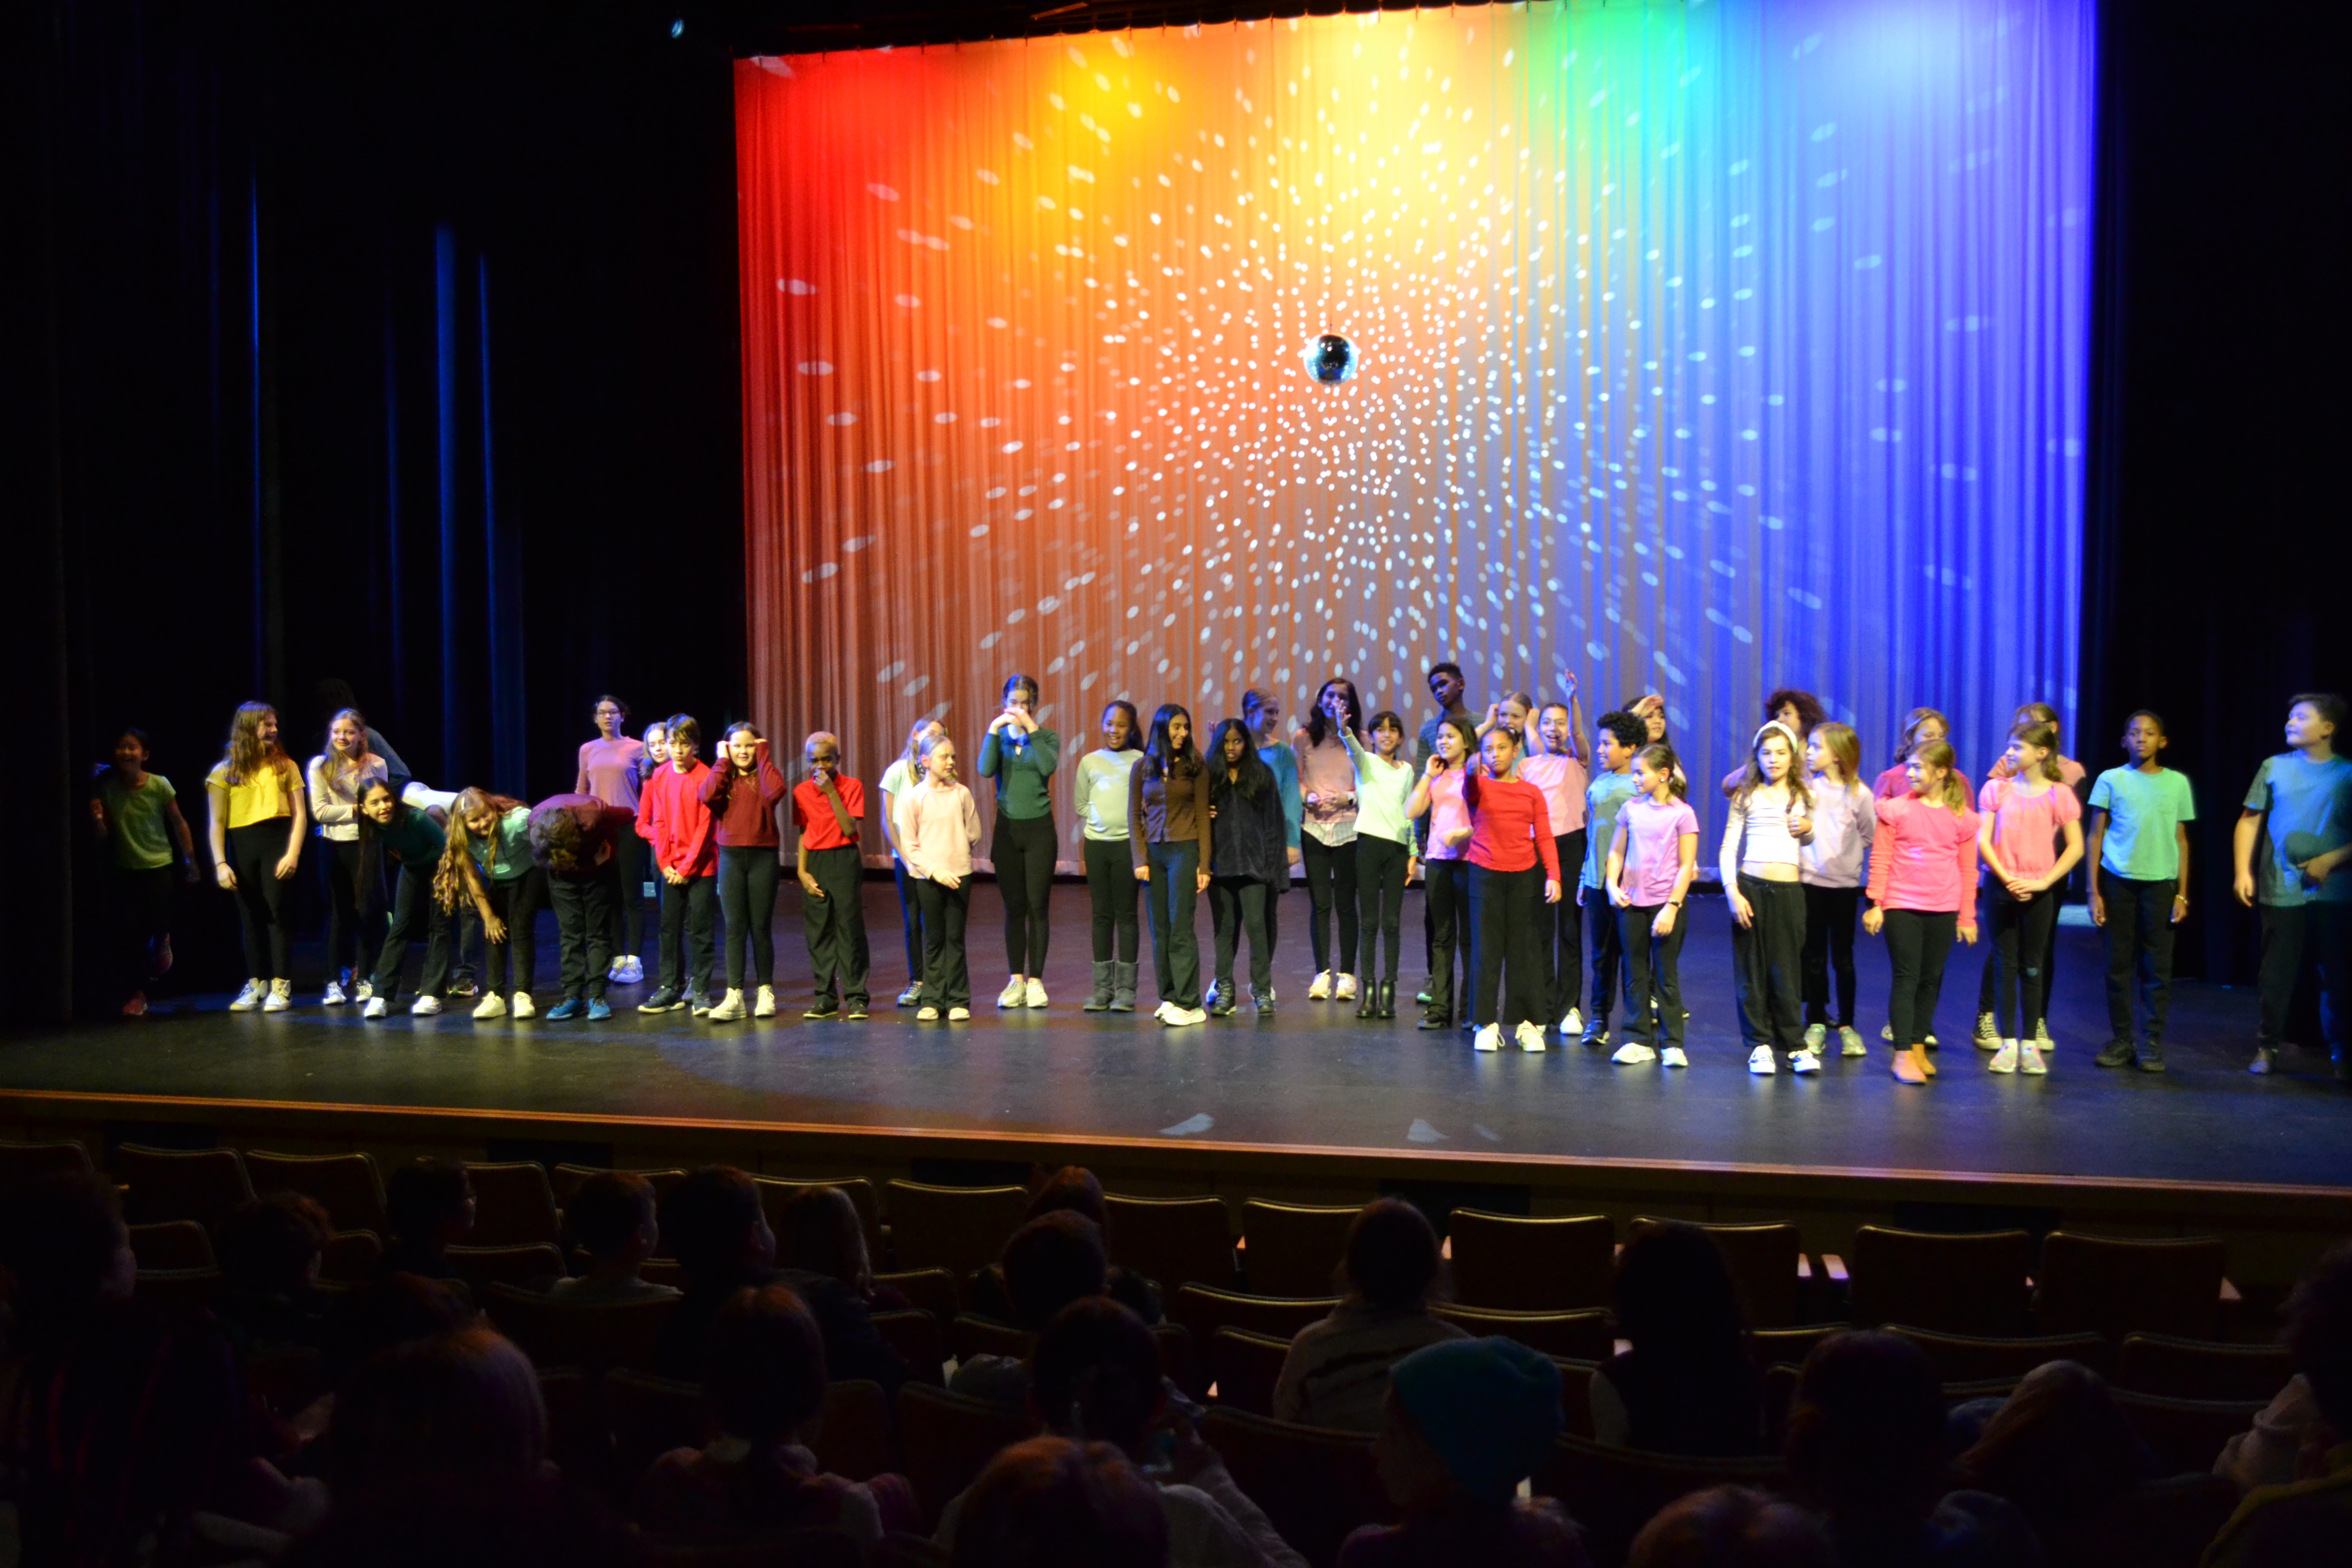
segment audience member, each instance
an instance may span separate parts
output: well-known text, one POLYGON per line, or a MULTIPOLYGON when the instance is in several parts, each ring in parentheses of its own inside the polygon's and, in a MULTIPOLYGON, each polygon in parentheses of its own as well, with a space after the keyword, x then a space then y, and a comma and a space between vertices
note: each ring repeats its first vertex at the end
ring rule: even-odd
MULTIPOLYGON (((1079 1214, 1094 1222, 1102 1235, 1107 1257, 1114 1251, 1107 1199, 1100 1180, 1087 1167, 1069 1164, 1052 1173, 1033 1194, 1025 1217, 1032 1220, 1045 1214, 1065 1210, 1079 1214)), ((1161 1291, 1156 1283, 1112 1263, 1106 1269, 1106 1293, 1135 1312, 1148 1326, 1159 1323, 1162 1316, 1161 1291)), ((1010 1304, 995 1271, 982 1271, 975 1295, 975 1310, 1010 1322, 1010 1304)))
POLYGON ((324 1523, 295 1542, 281 1561, 282 1568, 636 1568, 641 1556, 635 1537, 619 1528, 590 1494, 555 1480, 488 1482, 459 1478, 435 1477, 383 1488, 338 1509, 324 1523))
POLYGON ((488 1485, 520 1486, 541 1479, 548 1455, 548 1423, 537 1374, 525 1354, 494 1331, 478 1325, 382 1350, 362 1366, 338 1398, 328 1439, 330 1480, 338 1505, 374 1490, 432 1478, 488 1485))
POLYGON ((394 1172, 386 1185, 386 1219, 393 1237, 379 1266, 382 1272, 405 1272, 435 1280, 455 1277, 446 1255, 447 1247, 462 1244, 474 1226, 477 1203, 463 1166, 445 1161, 422 1156, 394 1172))
POLYGON ((1843 1568, 2028 1568, 2043 1561, 2039 1546, 2021 1513, 2009 1503, 1984 1492, 1945 1489, 1948 1457, 1942 1387, 1926 1353, 1910 1340, 1881 1331, 1837 1334, 1815 1347, 1805 1362, 1788 1422, 1784 1451, 1796 1489, 1826 1515, 1843 1568))
POLYGON ((1425 1345, 1468 1337, 1463 1330, 1436 1317, 1428 1310, 1441 1263, 1437 1236, 1419 1209, 1400 1198, 1381 1198, 1366 1205, 1349 1225, 1340 1278, 1346 1299, 1325 1318, 1298 1331, 1284 1362, 1274 1395, 1274 1413, 1279 1419, 1322 1427, 1372 1432, 1383 1429, 1382 1404, 1392 1364, 1425 1345))
POLYGON ((965 1495, 951 1562, 952 1568, 1164 1568, 1170 1560, 1168 1519, 1150 1482, 1113 1445, 1046 1436, 1008 1447, 993 1458, 965 1495))
POLYGON ((1508 1339, 1490 1338, 1429 1344, 1393 1365, 1374 1453, 1383 1489, 1404 1516, 1401 1525, 1360 1527, 1341 1546, 1338 1568, 1587 1568, 1581 1532, 1550 1499, 1520 1500, 1516 1492, 1547 1458, 1562 1425, 1559 1370, 1546 1357, 1508 1339))
POLYGON ((806 1529, 839 1530, 870 1552, 886 1528, 913 1528, 917 1519, 911 1493, 901 1478, 887 1475, 864 1485, 823 1472, 797 1435, 823 1406, 827 1384, 824 1346, 815 1320, 798 1296, 782 1285, 740 1289, 722 1305, 711 1322, 703 1386, 720 1434, 702 1448, 679 1448, 661 1457, 638 1488, 637 1517, 650 1533, 668 1538, 698 1539, 806 1529))
POLYGON ((1633 1541, 1626 1568, 1839 1568, 1835 1550, 1826 1528, 1819 1518, 1798 1507, 1752 1489, 1726 1485, 1690 1494, 1670 1504, 1649 1521, 1633 1541))
POLYGON ((659 1245, 659 1231, 655 1189, 646 1178, 633 1173, 605 1170, 584 1181, 566 1208, 565 1216, 576 1247, 591 1259, 587 1274, 556 1279, 551 1293, 577 1305, 677 1298, 681 1292, 673 1287, 643 1279, 640 1269, 659 1245))
POLYGON ((2154 1476, 2156 1466, 2102 1376, 2077 1362, 2061 1361, 2043 1364, 2029 1373, 1990 1420, 1977 1441, 1958 1461, 1960 1484, 2006 1499, 2023 1513, 2053 1561, 2073 1561, 2080 1554, 2071 1546, 2154 1476))
POLYGON ((13 1189, 0 1205, 0 1265, 8 1309, 8 1352, 17 1359, 77 1330, 101 1302, 127 1300, 131 1296, 137 1268, 114 1186, 93 1173, 49 1173, 13 1189))
MULTIPOLYGON (((1089 1218, 1070 1210, 1056 1210, 1027 1221, 1006 1243, 1000 1261, 1013 1322, 1020 1329, 1036 1333, 1069 1302, 1104 1294, 1108 1266, 1100 1230, 1089 1218)), ((949 1384, 952 1392, 1017 1408, 1024 1407, 1029 1394, 1030 1368, 1017 1358, 985 1353, 964 1360, 949 1384)))
POLYGON ((2297 1466, 2305 1439, 2321 1417, 2308 1381, 2300 1372, 2294 1374, 2263 1411, 2255 1415, 2248 1431, 2231 1436, 2215 1463, 2214 1473, 2234 1483, 2242 1498, 2260 1487, 2289 1484, 2297 1479, 2297 1466))
POLYGON ((903 1310, 911 1307, 911 1301, 895 1287, 878 1286, 875 1279, 863 1217, 847 1192, 837 1186, 820 1184, 801 1188, 781 1207, 776 1230, 778 1261, 786 1268, 834 1280, 866 1304, 870 1311, 903 1310))
POLYGON ((1699 1457, 1746 1456, 1765 1451, 1761 1380, 1744 1342, 1741 1310, 1729 1273, 1713 1240, 1693 1225, 1662 1224, 1637 1229, 1616 1260, 1615 1298, 1621 1334, 1631 1345, 1601 1367, 1590 1384, 1594 1434, 1604 1444, 1651 1452, 1699 1457))
POLYGON ((399 1346, 437 1338, 467 1327, 478 1317, 470 1299, 456 1282, 432 1280, 415 1274, 381 1274, 329 1309, 325 1322, 326 1376, 331 1388, 342 1389, 373 1357, 399 1346))
POLYGON ((243 1358, 322 1348, 328 1297, 318 1288, 319 1272, 332 1225, 325 1210, 312 1199, 289 1192, 278 1192, 243 1203, 225 1215, 214 1230, 214 1246, 222 1278, 213 1310, 243 1358))
POLYGON ((2352 1540, 2352 1242, 2330 1248, 2306 1274, 2284 1306, 2284 1339, 2316 1407, 2316 1416, 2306 1430, 2297 1459, 2295 1479, 2285 1485, 2260 1487, 2249 1494, 2205 1553, 2205 1568, 2268 1568, 2346 1561, 2352 1540))

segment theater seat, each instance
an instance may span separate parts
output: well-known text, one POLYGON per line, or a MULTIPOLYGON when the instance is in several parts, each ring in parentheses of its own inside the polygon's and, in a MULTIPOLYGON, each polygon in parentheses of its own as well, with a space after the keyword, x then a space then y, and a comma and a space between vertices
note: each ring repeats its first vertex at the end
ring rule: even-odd
POLYGON ((1599 1362, 1608 1360, 1614 1352, 1614 1337, 1609 1312, 1600 1310, 1555 1313, 1494 1311, 1441 1303, 1432 1308, 1434 1316, 1457 1325, 1476 1337, 1498 1336, 1511 1339, 1542 1353, 1555 1357, 1599 1362))
POLYGON ((1235 1285, 1234 1248, 1230 1213, 1222 1197, 1155 1198, 1106 1195, 1112 1260, 1171 1290, 1185 1283, 1199 1283, 1221 1289, 1235 1285))
POLYGON ((285 1190, 310 1199, 325 1209, 337 1231, 367 1230, 382 1234, 387 1230, 383 1180, 373 1158, 365 1152, 318 1156, 296 1156, 250 1150, 243 1154, 246 1169, 257 1195, 285 1190))
POLYGON ((190 1219, 127 1226, 128 1240, 140 1271, 164 1271, 214 1268, 217 1265, 206 1228, 190 1219))
POLYGON ((481 1289, 482 1302, 495 1325, 541 1368, 576 1367, 596 1373, 616 1369, 641 1371, 652 1368, 662 1333, 677 1307, 677 1298, 657 1298, 636 1301, 578 1304, 509 1283, 493 1282, 481 1289))
POLYGON ((242 1162, 235 1149, 165 1150, 127 1143, 118 1146, 112 1160, 113 1173, 124 1187, 124 1217, 130 1225, 152 1225, 178 1220, 193 1221, 210 1230, 230 1211, 254 1195, 242 1162))
POLYGON ((1559 1312, 1610 1305, 1616 1240, 1614 1221, 1603 1215, 1535 1218, 1455 1208, 1448 1224, 1454 1300, 1465 1306, 1503 1310, 1559 1312))
POLYGON ((944 1268, 958 1282, 996 1259, 1009 1237, 1024 1220, 1029 1196, 1021 1186, 959 1188, 894 1180, 886 1184, 885 1194, 896 1268, 902 1269, 944 1268))
POLYGON ((547 1171, 535 1162, 468 1163, 464 1165, 476 1202, 476 1221, 467 1243, 475 1247, 498 1247, 547 1243, 551 1247, 560 1241, 560 1219, 547 1171))
POLYGON ((2119 1349, 2116 1382, 2119 1387, 2140 1393, 2178 1398, 2245 1401, 2273 1398, 2296 1372, 2291 1352, 2282 1346, 2225 1343, 2136 1332, 2125 1338, 2119 1349))
POLYGON ((1392 1522, 1399 1517, 1378 1479, 1370 1436, 1292 1425, 1224 1407, 1213 1407, 1202 1422, 1201 1435, 1222 1457, 1239 1489, 1264 1510, 1281 1536, 1318 1568, 1329 1568, 1348 1534, 1364 1523, 1392 1522))
POLYGON ((1336 1296, 1296 1298, 1256 1296, 1190 1285, 1179 1289, 1167 1301, 1167 1316, 1186 1328, 1196 1343, 1204 1343, 1220 1327, 1233 1327, 1287 1341, 1305 1326, 1328 1315, 1339 1302, 1336 1296))
POLYGON ((1209 1342, 1208 1359, 1218 1406, 1270 1417, 1273 1413, 1273 1395, 1290 1347, 1286 1340, 1227 1327, 1217 1330, 1209 1342))
POLYGON ((1359 1209, 1353 1206, 1303 1205, 1251 1199, 1243 1203, 1243 1268, 1251 1292, 1261 1295, 1309 1297, 1330 1293, 1345 1251, 1346 1235, 1359 1209))
POLYGON ((927 1532, 935 1531, 945 1504, 965 1489, 996 1453, 1007 1446, 1034 1434, 1036 1427, 1027 1415, 993 1403, 973 1399, 911 1383, 901 1388, 897 1404, 905 1472, 916 1493, 927 1532))
POLYGON ((1588 1532, 1588 1546, 1595 1564, 1621 1563, 1634 1536, 1654 1515, 1681 1497, 1718 1485, 1732 1484, 1780 1491, 1789 1486, 1788 1473, 1779 1458, 1696 1458, 1609 1447, 1587 1439, 1570 1436, 1558 1440, 1549 1461, 1532 1482, 1534 1495, 1554 1497, 1588 1532))
POLYGON ((1943 1334, 1903 1325, 1887 1324, 1885 1331, 1910 1340, 1927 1352, 1941 1383, 1950 1384, 2001 1378, 2019 1378, 2045 1363, 2062 1360, 2075 1361, 2104 1373, 2112 1363, 2108 1343, 2096 1333, 2004 1338, 1943 1334))
POLYGON ((818 1418, 807 1435, 806 1442, 824 1471, 859 1481, 898 1469, 900 1462, 891 1429, 889 1398, 879 1384, 867 1380, 845 1380, 829 1383, 818 1418))
POLYGON ((540 1290, 565 1274, 562 1254, 551 1242, 521 1246, 452 1247, 444 1251, 453 1275, 465 1281, 478 1298, 491 1285, 502 1284, 540 1290))
POLYGON ((1856 1232, 1851 1274, 1851 1306, 1856 1321, 1864 1324, 1901 1323, 1941 1333, 1998 1338, 2015 1336, 2025 1331, 2027 1278, 2032 1267, 2032 1240, 2025 1230, 1950 1235, 1864 1226, 1856 1232))
POLYGON ((2211 1341, 2222 1338, 2223 1299, 2236 1296, 2225 1279, 2227 1245, 2221 1237, 2131 1239, 2086 1236, 2062 1230, 2053 1232, 2043 1240, 2035 1303, 2036 1319, 2044 1332, 2095 1331, 2116 1342, 2137 1331, 2211 1341))
POLYGON ((2253 1419, 2269 1403, 2268 1399, 2236 1401, 2182 1400, 2116 1388, 2113 1394, 2136 1433, 2156 1457, 2164 1474, 2209 1473, 2228 1439, 2250 1428, 2253 1419))

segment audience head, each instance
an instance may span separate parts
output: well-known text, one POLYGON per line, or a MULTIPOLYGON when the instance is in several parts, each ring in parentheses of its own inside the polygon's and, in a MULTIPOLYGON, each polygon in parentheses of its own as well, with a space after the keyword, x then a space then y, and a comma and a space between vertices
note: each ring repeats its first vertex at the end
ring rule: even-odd
POLYGON ((231 1289, 259 1296, 294 1296, 314 1284, 332 1226, 327 1212, 312 1199, 289 1192, 278 1192, 240 1204, 221 1220, 214 1233, 214 1245, 224 1283, 231 1289))
POLYGON ((1066 1211, 1077 1213, 1095 1222, 1108 1238, 1108 1209, 1102 1183, 1087 1167, 1067 1164, 1053 1173, 1033 1194, 1026 1214, 1030 1219, 1049 1212, 1066 1211))
POLYGON ((1938 1377, 1925 1352, 1912 1341, 1883 1331, 1836 1334, 1814 1348, 1803 1366, 1786 1428, 1784 1455, 1796 1487, 1834 1517, 1893 1520, 1925 1519, 1943 1489, 1947 1411, 1938 1377))
POLYGON ((659 1206, 659 1226, 691 1284, 715 1285, 768 1268, 775 1258, 776 1239, 766 1220, 758 1189, 751 1177, 736 1168, 713 1165, 698 1170, 667 1194, 659 1206))
POLYGON ((392 1271, 378 1276, 351 1296, 335 1304, 327 1318, 325 1342, 326 1370, 330 1384, 339 1387, 375 1356, 396 1346, 433 1339, 469 1326, 478 1316, 467 1298, 451 1286, 406 1272, 392 1271))
POLYGON ((1437 1235, 1419 1209, 1402 1198, 1385 1197, 1368 1203, 1349 1224, 1340 1277, 1349 1291, 1369 1306, 1383 1309, 1419 1308, 1426 1304, 1439 1272, 1440 1251, 1437 1235))
POLYGON ((826 1387, 825 1353, 821 1331, 800 1296, 783 1285, 740 1289, 719 1308, 709 1331, 704 1384, 706 1395, 726 1433, 760 1446, 787 1442, 823 1405, 826 1387))
POLYGON ((1136 1454, 1162 1410, 1165 1397, 1158 1346, 1150 1330, 1130 1310, 1106 1297, 1092 1297, 1071 1302, 1054 1316, 1040 1335, 1031 1363, 1030 1398, 1035 1414, 1049 1430, 1112 1443, 1131 1455, 1136 1454))
POLYGON ((2352 1242, 2331 1247, 2306 1273, 2284 1304, 2283 1338, 2309 1384, 2322 1414, 2337 1433, 2352 1438, 2352 1242))
POLYGON ((630 1172, 604 1171, 585 1180, 564 1210, 575 1243, 594 1259, 641 1262, 657 1247, 660 1234, 655 1189, 644 1176, 630 1172))
POLYGON ((1626 1568, 1837 1568, 1837 1554, 1831 1536, 1817 1516, 1748 1487, 1724 1485, 1685 1496, 1654 1516, 1633 1541, 1626 1568))
POLYGON ((394 1172, 386 1186, 386 1217, 394 1236, 404 1245, 438 1249, 461 1241, 473 1226, 476 1202, 465 1169, 457 1163, 423 1156, 394 1172))
POLYGON ((278 1561, 285 1568, 638 1568, 638 1545, 584 1490, 546 1479, 523 1484, 435 1476, 380 1489, 354 1500, 336 1499, 334 1510, 319 1528, 304 1535, 278 1561))
POLYGON ((0 1203, 0 1270, 5 1270, 11 1340, 17 1347, 73 1329, 100 1301, 128 1300, 135 1281, 136 1267, 114 1186, 89 1171, 52 1173, 12 1189, 0 1203))
POLYGON ((837 1186, 817 1185, 802 1188, 783 1205, 776 1236, 777 1260, 782 1266, 830 1278, 863 1294, 873 1287, 870 1257, 862 1218, 848 1194, 837 1186))
POLYGON ((2077 1362, 2057 1360, 2030 1372, 1990 1419, 1973 1446, 1958 1463, 1966 1485, 2000 1495, 2018 1506, 2039 1531, 2083 1516, 2130 1492, 2149 1469, 2149 1458, 2103 1377, 2077 1362))
POLYGON ((1125 1456, 1108 1443, 1079 1443, 1057 1436, 1040 1436, 1009 1447, 995 1456, 963 1498, 951 1559, 952 1568, 1166 1568, 1170 1548, 1166 1516, 1156 1489, 1125 1456))
POLYGON ((1391 1500, 1410 1511, 1434 1506, 1452 1497, 1486 1506, 1506 1506, 1549 1454, 1562 1425, 1560 1371, 1549 1358, 1516 1342, 1499 1338, 1440 1342, 1415 1352, 1395 1363, 1375 1459, 1391 1500))
POLYGON ((1613 1294, 1621 1331, 1637 1352, 1745 1358, 1742 1313, 1732 1279, 1714 1241, 1696 1226, 1668 1221, 1637 1227, 1617 1258, 1613 1294))
POLYGON ((1001 1259, 1007 1294, 1018 1326, 1034 1331, 1042 1329, 1055 1313, 1071 1301, 1103 1294, 1107 1286, 1108 1262, 1100 1227, 1081 1214, 1058 1209, 1029 1220, 1006 1242, 1001 1259))
POLYGON ((338 1395, 330 1439, 331 1481, 339 1497, 434 1477, 481 1483, 523 1484, 538 1477, 548 1454, 547 1417, 536 1373, 520 1350, 488 1328, 475 1326, 392 1347, 373 1356, 338 1395))

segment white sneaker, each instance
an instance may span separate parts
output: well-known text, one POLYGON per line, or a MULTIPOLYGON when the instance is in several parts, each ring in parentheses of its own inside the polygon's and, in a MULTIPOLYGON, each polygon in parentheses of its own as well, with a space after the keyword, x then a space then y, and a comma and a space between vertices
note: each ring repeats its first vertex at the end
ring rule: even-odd
POLYGON ((1169 1022, 1175 1026, 1187 1026, 1205 1024, 1207 1014, 1204 1009, 1196 1007, 1189 1009, 1178 1008, 1172 1010, 1169 1022))
POLYGON ((283 979, 272 981, 268 994, 261 1005, 261 1010, 269 1013, 282 1012, 291 1007, 290 983, 283 979))
POLYGON ((1047 994, 1040 980, 1033 977, 1026 982, 1022 1005, 1030 1008, 1043 1008, 1048 1005, 1047 994))
POLYGON ((740 990, 730 989, 722 999, 707 1016, 713 1023, 740 1020, 746 1016, 748 1011, 740 990))
POLYGON ((940 1016, 940 1009, 934 1005, 925 1005, 919 1008, 916 1014, 917 1021, 937 1021, 940 1016))
POLYGON ((1882 1025, 1881 1033, 1882 1041, 1893 1042, 1894 1037, 1890 1023, 1882 1025))
POLYGON ((1026 1005, 1027 982, 1023 976, 1012 976, 997 999, 996 1005, 1001 1010, 1026 1005))
POLYGON ((2040 1047, 2035 1042, 2029 1040, 2021 1043, 2019 1049, 2019 1071, 2029 1076, 2042 1076, 2047 1073, 2047 1065, 2040 1047))
POLYGON ((1516 1028, 1515 1037, 1517 1044, 1524 1052, 1543 1053, 1549 1048, 1545 1032, 1540 1026, 1531 1022, 1523 1022, 1516 1028))
POLYGON ((1852 1058, 1866 1056, 1867 1047, 1860 1033, 1849 1026, 1840 1027, 1839 1033, 1842 1044, 1841 1050, 1842 1057, 1852 1058))
POLYGON ((509 1009, 506 1000, 496 992, 485 994, 472 1012, 472 1017, 478 1021, 497 1019, 507 1016, 509 1009))
POLYGON ((258 1008, 268 993, 268 984, 255 978, 247 982, 229 1005, 228 1011, 236 1012, 249 1012, 258 1008))
POLYGON ((509 1003, 510 1016, 519 1020, 529 1019, 537 1016, 537 1008, 530 994, 518 991, 512 996, 509 1003))
POLYGON ((2037 1021, 2032 1038, 2032 1044, 2040 1050, 2045 1052, 2054 1051, 2054 1042, 2049 1033, 2046 1019, 2037 1021))
POLYGON ((347 995, 339 981, 330 981, 325 986, 321 995, 320 1004, 326 1006, 333 1006, 344 1005, 347 995))
POLYGON ((1778 1072, 1778 1065, 1776 1057, 1771 1046, 1766 1045, 1755 1047, 1751 1052, 1748 1064, 1748 1069, 1751 1074, 1759 1076, 1771 1076, 1778 1072))
POLYGON ((608 983, 618 982, 624 971, 624 960, 616 956, 609 962, 605 976, 608 983))
POLYGON ((1827 1036, 1826 1026, 1817 1024, 1807 1026, 1802 1036, 1804 1048, 1808 1050, 1818 1050, 1825 1042, 1827 1036))
POLYGON ((1558 1026, 1558 1031, 1563 1037, 1580 1037, 1583 1031, 1583 1022, 1580 1008, 1571 1006, 1558 1026))
POLYGON ((1790 1067, 1791 1071, 1800 1074, 1816 1073, 1821 1070, 1822 1063, 1819 1056, 1814 1049, 1807 1048, 1790 1053, 1790 1067))
POLYGON ((950 1022, 958 1022, 968 1021, 971 1016, 969 1007, 961 1005, 956 1005, 949 1008, 946 1015, 947 1020, 950 1022))
POLYGON ((1654 1062, 1657 1059, 1656 1053, 1647 1045, 1635 1042, 1630 1042, 1620 1047, 1612 1056, 1612 1062, 1621 1065, 1643 1065, 1654 1062))
POLYGON ((387 1016, 388 1006, 384 997, 371 997, 362 1005, 362 1016, 367 1019, 382 1019, 387 1016))
POLYGON ((1206 987, 1203 997, 1204 1008, 1213 1008, 1217 1005, 1221 994, 1219 982, 1213 979, 1206 987))
POLYGON ((421 995, 412 1005, 410 1011, 414 1016, 432 1016, 439 1015, 444 1010, 439 997, 429 995, 421 995))
POLYGON ((775 1015, 776 1005, 772 986, 762 985, 758 987, 752 1008, 752 1016, 756 1018, 769 1018, 775 1015))
POLYGON ((2019 1053, 2017 1041, 2011 1039, 2000 1041, 1995 1053, 1989 1064, 1989 1071, 1999 1074, 2011 1074, 2017 1069, 2019 1053))
POLYGON ((1351 973, 1342 973, 1338 976, 1335 990, 1335 1000, 1356 1000, 1359 994, 1357 978, 1351 973))
POLYGON ((1332 975, 1329 971, 1318 973, 1310 984, 1307 999, 1313 1000, 1328 1000, 1331 997, 1332 975))
POLYGON ((919 982, 910 982, 908 985, 898 994, 896 1005, 902 1007, 916 1005, 919 1002, 921 986, 919 982))
POLYGON ((640 958, 631 955, 623 960, 620 966, 622 972, 617 977, 619 983, 629 984, 641 984, 645 978, 640 958))
POLYGON ((361 980, 352 987, 350 994, 352 1001, 362 1003, 372 998, 373 994, 372 981, 361 980))
POLYGON ((1474 1037, 1474 1049, 1482 1052, 1496 1052, 1501 1050, 1501 1034, 1497 1025, 1491 1024, 1479 1027, 1474 1037))
POLYGON ((1664 1049, 1659 1058, 1662 1066, 1674 1068, 1687 1068, 1688 1059, 1683 1048, 1678 1047, 1668 1047, 1664 1049))

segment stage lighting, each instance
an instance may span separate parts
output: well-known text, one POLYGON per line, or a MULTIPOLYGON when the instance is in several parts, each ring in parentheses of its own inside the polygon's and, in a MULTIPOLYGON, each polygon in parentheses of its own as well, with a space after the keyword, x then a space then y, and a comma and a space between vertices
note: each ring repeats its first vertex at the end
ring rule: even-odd
POLYGON ((675 40, 682 37, 686 29, 686 23, 684 17, 680 16, 673 19, 669 26, 669 36, 675 40))
POLYGON ((1316 338, 1304 351, 1303 357, 1310 378, 1320 384, 1337 385, 1350 380, 1358 369, 1358 353, 1353 344, 1345 337, 1333 333, 1324 333, 1316 338))

